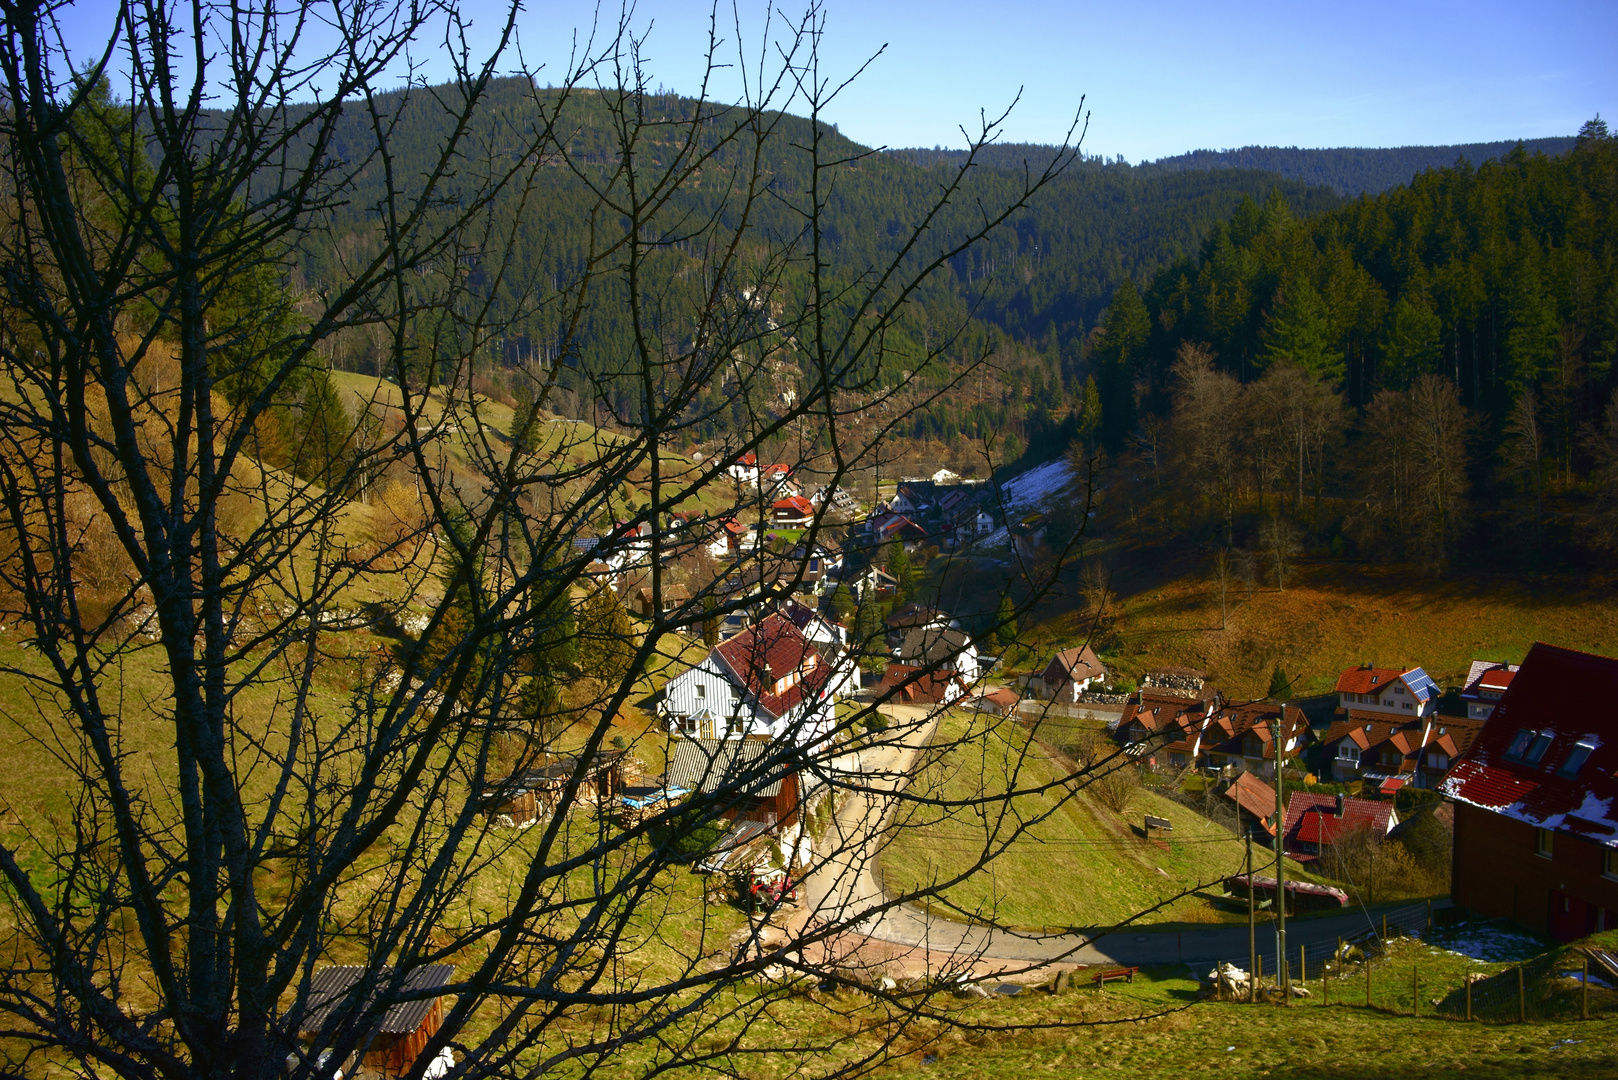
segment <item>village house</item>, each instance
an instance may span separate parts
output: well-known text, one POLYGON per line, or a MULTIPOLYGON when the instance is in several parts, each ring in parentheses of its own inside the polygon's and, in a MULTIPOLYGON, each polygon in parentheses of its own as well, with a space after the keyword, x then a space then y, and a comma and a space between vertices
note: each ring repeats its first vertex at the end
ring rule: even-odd
POLYGON ((1476 720, 1487 720, 1520 667, 1516 665, 1473 660, 1459 697, 1466 703, 1468 718, 1476 720))
POLYGON ((794 495, 776 500, 771 505, 771 517, 774 524, 781 526, 804 526, 809 524, 814 517, 815 509, 812 503, 801 495, 794 495))
POLYGON ((837 697, 846 691, 852 677, 852 667, 840 650, 813 641, 790 619, 776 611, 715 647, 702 662, 669 680, 662 693, 661 709, 670 733, 698 739, 733 738, 789 739, 800 745, 817 745, 833 729, 837 697))
POLYGON ((879 566, 868 566, 858 577, 848 582, 857 600, 862 603, 879 602, 893 597, 898 586, 898 580, 879 566))
POLYGON ((1294 858, 1305 862, 1312 861, 1357 831, 1363 830, 1378 843, 1399 823, 1392 801, 1363 799, 1317 793, 1291 792, 1288 798, 1283 837, 1283 849, 1294 858))
MULTIPOLYGON (((307 1055, 319 1061, 326 1049, 320 1042, 333 1043, 347 1035, 338 1025, 359 1024, 373 1031, 367 1040, 362 1035, 360 1061, 330 1062, 316 1075, 351 1076, 368 1072, 388 1079, 406 1076, 414 1069, 423 1050, 442 1025, 444 1012, 440 996, 432 993, 450 984, 455 968, 446 964, 428 964, 408 971, 397 987, 392 986, 394 970, 385 966, 373 974, 374 984, 363 1002, 358 999, 359 988, 368 973, 365 967, 347 965, 329 966, 316 970, 311 980, 306 1013, 298 1025, 300 1038, 308 1045, 307 1055), (379 1020, 367 1014, 381 992, 403 999, 388 1006, 379 1020)), ((436 1060, 428 1064, 425 1075, 441 1076, 448 1072, 436 1060)), ((453 1055, 446 1063, 453 1068, 453 1055)))
POLYGON ((1007 716, 1015 713, 1019 700, 1017 693, 1009 688, 1002 687, 984 693, 973 699, 972 706, 978 711, 997 716, 1007 716))
MULTIPOLYGON (((1251 772, 1263 777, 1274 777, 1276 773, 1276 749, 1273 726, 1281 718, 1281 706, 1264 703, 1253 703, 1247 705, 1217 709, 1212 712, 1202 738, 1203 752, 1209 768, 1218 769, 1222 775, 1232 775, 1238 771, 1251 772)), ((1312 733, 1307 717, 1301 709, 1288 706, 1281 726, 1281 761, 1297 758, 1304 752, 1312 733)))
POLYGON ((948 705, 963 698, 970 692, 970 685, 954 670, 932 670, 913 664, 894 662, 887 665, 883 677, 875 692, 879 700, 908 705, 948 705))
POLYGON ((684 738, 673 744, 667 776, 668 785, 718 799, 718 814, 725 819, 755 821, 774 828, 790 826, 797 821, 804 792, 799 770, 786 762, 770 742, 759 740, 684 738))
POLYGON ((739 483, 758 485, 760 474, 756 453, 749 451, 737 456, 728 467, 727 471, 731 477, 739 483))
POLYGON ((1482 725, 1476 720, 1432 714, 1425 719, 1400 721, 1355 710, 1337 716, 1320 739, 1322 763, 1334 781, 1345 782, 1358 779, 1372 782, 1382 794, 1391 794, 1406 784, 1426 788, 1436 787, 1453 763, 1469 747, 1482 725))
POLYGON ((1378 668, 1368 664, 1341 673, 1336 685, 1340 707, 1346 711, 1410 718, 1421 718, 1436 712, 1440 694, 1436 684, 1420 666, 1406 670, 1378 668))
POLYGON ((1143 691, 1135 701, 1128 703, 1115 728, 1115 735, 1130 754, 1146 757, 1149 763, 1178 769, 1196 766, 1202 754, 1203 729, 1216 702, 1212 697, 1206 700, 1192 700, 1170 695, 1158 695, 1143 691))
POLYGON ((688 589, 680 585, 663 585, 661 596, 661 607, 655 602, 653 589, 648 586, 639 588, 637 595, 637 604, 638 612, 642 617, 650 619, 660 614, 667 615, 677 611, 690 602, 691 597, 688 589))
POLYGON ((1618 929, 1618 711, 1618 660, 1536 642, 1502 694, 1474 742, 1454 766, 1440 789, 1455 803, 1452 899, 1456 905, 1490 918, 1509 918, 1565 942, 1602 929, 1618 929))
POLYGON ((1277 796, 1273 787, 1249 772, 1239 772, 1222 793, 1236 805, 1238 817, 1245 830, 1273 836, 1278 812, 1277 796))
POLYGON ((959 677, 968 688, 979 680, 980 666, 978 650, 970 637, 951 619, 939 619, 908 629, 895 653, 896 662, 922 670, 951 673, 959 677))
POLYGON ((1033 559, 1043 551, 1048 525, 1048 515, 1037 512, 1029 514, 1010 526, 1009 530, 1013 553, 1024 559, 1033 559))
POLYGON ((1092 648, 1087 644, 1057 652, 1040 676, 1050 700, 1071 704, 1078 702, 1082 694, 1094 684, 1105 682, 1106 670, 1092 648))

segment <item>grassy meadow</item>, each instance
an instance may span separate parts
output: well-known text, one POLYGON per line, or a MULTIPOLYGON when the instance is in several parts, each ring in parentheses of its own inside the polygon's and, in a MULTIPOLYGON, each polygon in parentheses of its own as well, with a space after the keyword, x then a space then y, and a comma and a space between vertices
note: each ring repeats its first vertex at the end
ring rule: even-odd
MULTIPOLYGON (((899 833, 881 857, 884 877, 890 890, 906 889, 961 873, 981 858, 992 836, 1004 844, 1017 828, 1027 827, 982 869, 946 890, 939 911, 985 912, 1003 923, 1028 927, 1091 927, 1112 925, 1180 891, 1215 881, 1242 869, 1245 846, 1231 831, 1144 787, 1134 790, 1123 813, 1108 810, 1096 796, 1083 791, 1068 799, 1059 787, 1046 792, 1018 796, 1002 819, 999 807, 945 809, 925 803, 908 804, 899 833), (1147 841, 1141 833, 1145 814, 1169 818, 1175 827, 1171 839, 1147 841)), ((1049 784, 1065 772, 1016 722, 955 712, 943 719, 936 742, 953 746, 918 770, 909 793, 953 802, 1008 790, 1049 784)), ((1144 922, 1208 923, 1245 920, 1245 912, 1210 898, 1224 889, 1216 885, 1204 895, 1190 894, 1147 916, 1144 922)), ((1289 860, 1288 876, 1310 877, 1289 860)))

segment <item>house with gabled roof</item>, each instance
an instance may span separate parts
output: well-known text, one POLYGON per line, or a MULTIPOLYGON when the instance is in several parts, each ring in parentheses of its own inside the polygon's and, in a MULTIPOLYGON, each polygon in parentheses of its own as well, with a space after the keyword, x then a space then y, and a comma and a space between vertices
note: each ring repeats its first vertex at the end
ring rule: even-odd
POLYGON ((1445 779, 1440 790, 1456 804, 1451 898, 1459 906, 1489 917, 1506 917, 1565 941, 1603 929, 1618 929, 1618 709, 1618 660, 1536 642, 1475 739, 1445 779))
POLYGON ((1344 782, 1359 779, 1372 781, 1383 794, 1390 794, 1406 784, 1427 788, 1436 787, 1456 759, 1471 745, 1480 725, 1471 719, 1433 714, 1422 720, 1397 721, 1389 716, 1355 710, 1339 713, 1320 740, 1325 767, 1334 780, 1344 782))
POLYGON ((1379 842, 1399 823, 1393 802, 1305 792, 1294 792, 1289 795, 1284 825, 1284 848, 1292 857, 1305 861, 1316 858, 1355 832, 1363 829, 1379 842))
POLYGON ((1203 742, 1207 720, 1215 704, 1214 700, 1193 701, 1173 696, 1155 695, 1144 690, 1135 701, 1128 703, 1115 728, 1115 734, 1128 752, 1137 757, 1145 757, 1151 764, 1177 768, 1186 768, 1200 763, 1204 750, 1203 742))
POLYGON ((771 508, 771 519, 776 525, 791 526, 807 525, 814 517, 815 509, 812 503, 801 495, 793 495, 773 501, 771 508))
POLYGON ((1273 836, 1278 812, 1276 792, 1273 787, 1250 772, 1242 771, 1228 785, 1222 794, 1236 805, 1239 817, 1249 829, 1256 829, 1273 836))
POLYGON ((1468 717, 1477 720, 1487 720, 1501 697, 1519 669, 1519 665, 1473 660, 1459 696, 1466 704, 1468 717))
POLYGON ((727 468, 729 475, 738 482, 755 484, 759 482, 760 474, 756 452, 748 451, 737 456, 727 468))
POLYGON ((660 708, 671 734, 703 739, 726 738, 790 739, 800 745, 816 745, 833 729, 836 699, 849 689, 853 668, 843 651, 831 645, 814 641, 792 620, 779 612, 770 614, 712 649, 704 661, 674 677, 664 686, 660 708))
POLYGON ((1259 776, 1272 777, 1276 774, 1277 747, 1272 724, 1280 720, 1280 759, 1283 763, 1301 755, 1309 744, 1312 733, 1307 716, 1298 707, 1287 707, 1283 715, 1281 706, 1261 701, 1248 704, 1212 709, 1203 735, 1202 748, 1209 766, 1218 769, 1227 776, 1239 771, 1252 772, 1259 776))
POLYGON ((1410 718, 1422 718, 1436 712, 1440 691, 1433 679, 1420 667, 1405 669, 1380 668, 1367 664, 1342 672, 1337 681, 1336 688, 1340 708, 1410 718))
POLYGON ((1105 667, 1089 644, 1058 651, 1043 671, 1041 678, 1050 699, 1071 704, 1077 702, 1082 694, 1092 685, 1104 681, 1106 677, 1105 667))

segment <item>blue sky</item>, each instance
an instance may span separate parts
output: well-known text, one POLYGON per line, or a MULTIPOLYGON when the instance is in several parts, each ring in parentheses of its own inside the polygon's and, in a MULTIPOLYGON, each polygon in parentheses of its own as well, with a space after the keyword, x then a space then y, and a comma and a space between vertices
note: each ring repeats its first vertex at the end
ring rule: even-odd
MULTIPOLYGON (((1597 112, 1618 120, 1618 2, 1444 3, 1416 0, 1339 3, 1096 3, 826 0, 822 74, 845 77, 885 44, 886 50, 825 114, 848 135, 872 145, 962 145, 960 126, 1023 95, 1003 134, 1012 141, 1060 141, 1083 95, 1092 117, 1085 150, 1136 161, 1197 149, 1246 145, 1369 146, 1468 142, 1568 134, 1597 112)), ((711 9, 704 4, 649 0, 636 5, 631 22, 648 34, 644 54, 653 81, 688 94, 699 87, 711 9)), ((574 28, 588 27, 597 10, 591 0, 527 0, 519 21, 525 58, 561 75, 574 28)), ((73 20, 87 47, 113 7, 105 0, 88 0, 73 20)), ((481 0, 463 0, 459 9, 482 30, 495 26, 502 6, 481 0)), ((743 34, 755 59, 765 5, 740 4, 743 34)), ((734 14, 724 7, 725 58, 735 57, 734 14)), ((735 68, 719 74, 719 90, 734 90, 735 68)), ((432 72, 433 49, 420 54, 432 72)))

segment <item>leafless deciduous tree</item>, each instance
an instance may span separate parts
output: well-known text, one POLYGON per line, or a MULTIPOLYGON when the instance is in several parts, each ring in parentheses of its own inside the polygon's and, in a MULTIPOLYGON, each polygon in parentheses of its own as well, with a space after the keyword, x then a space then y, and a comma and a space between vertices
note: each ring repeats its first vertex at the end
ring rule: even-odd
MULTIPOLYGON (((907 410, 950 390, 982 364, 943 335, 884 383, 889 335, 919 283, 1037 194, 1069 155, 947 242, 931 225, 970 186, 970 164, 947 176, 893 254, 869 266, 834 263, 825 232, 827 205, 860 158, 819 117, 838 88, 817 65, 820 11, 771 31, 737 101, 661 107, 631 34, 609 27, 551 90, 495 76, 511 54, 513 5, 491 56, 475 61, 451 6, 124 4, 104 56, 64 53, 66 7, 1 0, 0 77, 4 79, 0 461, 2 617, 29 647, 4 654, 8 730, 34 754, 33 791, 6 780, 14 814, 0 837, 5 906, 0 1042, 13 1072, 135 1077, 325 1075, 369 1048, 385 1009, 438 996, 443 1009, 411 1072, 451 1049, 457 1076, 707 1069, 739 1075, 766 1052, 803 1074, 856 1072, 878 1062, 909 1019, 953 1020, 930 996, 877 990, 875 1025, 800 1000, 802 978, 856 979, 846 931, 916 898, 865 887, 908 759, 949 752, 922 709, 873 725, 874 705, 830 709, 855 661, 836 635, 738 660, 780 710, 775 728, 693 780, 698 792, 624 819, 607 811, 597 771, 618 748, 655 776, 682 745, 644 710, 670 666, 689 666, 724 619, 753 620, 800 589, 812 561, 748 541, 770 506, 763 489, 726 476, 737 455, 799 444, 797 465, 836 487, 865 467, 907 410), (790 778, 800 796, 783 811, 820 833, 805 873, 816 920, 759 922, 705 902, 683 863, 790 778), (589 243, 542 276, 512 257, 521 207, 565 182, 585 195, 589 243), (519 349, 527 382, 514 410, 477 391, 477 363, 538 320, 555 331, 542 349, 519 349), (632 341, 607 369, 578 367, 596 303, 625 312, 632 341), (324 363, 339 339, 374 350, 387 379, 340 382, 324 363), (421 47, 453 59, 456 78, 435 88, 395 77, 421 47), (357 977, 335 997, 314 992, 327 964, 353 964, 357 977), (726 432, 727 453, 683 454, 705 424, 726 432), (716 571, 697 553, 727 534, 744 538, 716 571), (606 145, 579 141, 581 109, 605 119, 606 145), (318 282, 304 276, 315 241, 336 258, 318 282), (525 830, 502 824, 525 797, 537 823, 525 830), (803 184, 776 183, 769 162, 791 159, 803 184), (418 981, 435 964, 454 968, 442 986, 418 981)), ((1000 817, 974 870, 1021 835, 1000 817)), ((969 800, 974 811, 1017 793, 1010 783, 969 800)), ((802 534, 811 546, 827 527, 829 499, 802 534)), ((1070 796, 1085 775, 1032 786, 1070 796)))

